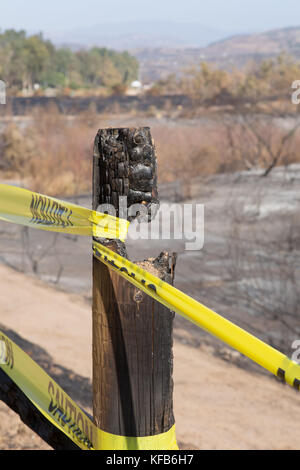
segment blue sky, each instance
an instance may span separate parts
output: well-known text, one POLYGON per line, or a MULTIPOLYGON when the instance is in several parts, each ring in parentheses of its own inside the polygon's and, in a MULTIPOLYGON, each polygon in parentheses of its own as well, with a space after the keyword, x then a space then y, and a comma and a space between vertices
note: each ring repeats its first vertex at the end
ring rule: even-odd
POLYGON ((70 31, 78 28, 91 26, 105 22, 114 22, 146 19, 196 22, 203 26, 224 31, 248 32, 261 31, 276 28, 300 25, 300 0, 170 0, 105 0, 53 0, 49 2, 38 0, 1 0, 0 25, 1 30, 12 27, 19 29, 23 28, 31 32, 42 31, 46 32, 57 31, 70 31))

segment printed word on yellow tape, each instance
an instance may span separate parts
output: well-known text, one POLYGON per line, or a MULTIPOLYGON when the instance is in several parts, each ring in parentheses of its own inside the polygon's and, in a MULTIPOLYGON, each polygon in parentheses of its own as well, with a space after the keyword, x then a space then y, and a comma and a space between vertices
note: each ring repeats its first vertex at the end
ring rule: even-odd
POLYGON ((81 235, 94 236, 100 238, 109 238, 111 239, 118 238, 123 241, 128 233, 129 221, 91 210, 74 204, 33 192, 25 189, 3 184, 0 184, 0 219, 10 222, 50 231, 67 233, 81 235))
POLYGON ((81 450, 174 450, 178 449, 176 441, 175 426, 165 433, 154 436, 138 437, 127 437, 114 435, 98 429, 95 425, 83 411, 44 370, 0 330, 0 367, 22 391, 41 413, 54 425, 74 442, 81 450))
POLYGON ((227 344, 251 359, 296 389, 300 390, 300 366, 286 356, 270 346, 224 318, 208 308, 167 283, 163 281, 105 247, 97 242, 93 242, 93 252, 95 257, 117 272, 131 283, 170 309, 178 313, 215 336, 227 344))

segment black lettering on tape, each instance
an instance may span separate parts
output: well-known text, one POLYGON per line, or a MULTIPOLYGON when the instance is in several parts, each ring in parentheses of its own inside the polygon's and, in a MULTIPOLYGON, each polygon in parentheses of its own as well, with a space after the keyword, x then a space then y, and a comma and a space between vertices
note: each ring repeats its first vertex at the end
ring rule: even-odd
POLYGON ((156 286, 153 284, 149 284, 146 286, 150 289, 154 290, 156 293, 157 289, 156 291, 156 286))
POLYGON ((74 226, 70 219, 72 214, 72 210, 54 201, 47 197, 35 195, 32 195, 32 201, 31 199, 30 209, 32 217, 30 221, 32 223, 44 225, 52 225, 61 226, 64 228, 68 226, 74 226))
POLYGON ((295 378, 293 383, 293 387, 298 391, 300 391, 300 380, 299 380, 295 378))
POLYGON ((279 368, 278 367, 277 376, 280 380, 282 383, 286 383, 285 376, 285 371, 283 369, 279 368))
POLYGON ((72 214, 73 213, 71 209, 70 208, 69 213, 67 217, 67 221, 69 226, 73 226, 73 224, 70 219, 70 218, 72 214))
MULTIPOLYGON (((77 417, 76 408, 69 401, 62 391, 58 387, 55 394, 55 386, 50 380, 48 387, 48 392, 50 396, 50 403, 48 409, 48 411, 56 420, 63 428, 65 425, 69 433, 72 432, 73 435, 78 441, 82 443, 90 449, 93 445, 87 434, 85 436, 85 430, 88 430, 88 422, 85 423, 83 415, 79 412, 77 417), (74 411, 74 419, 72 419, 72 415, 74 411), (67 409, 71 410, 69 414, 67 409)), ((89 436, 92 437, 92 429, 89 436)))

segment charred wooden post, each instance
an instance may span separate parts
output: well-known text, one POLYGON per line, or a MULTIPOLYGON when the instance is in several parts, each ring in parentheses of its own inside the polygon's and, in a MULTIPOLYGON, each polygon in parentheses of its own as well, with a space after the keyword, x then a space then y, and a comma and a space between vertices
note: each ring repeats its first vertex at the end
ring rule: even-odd
MULTIPOLYGON (((173 406, 173 374, 172 334, 174 313, 151 298, 94 258, 93 263, 93 406, 95 423, 102 430, 115 435, 133 437, 152 436, 167 432, 174 425, 173 406)), ((157 186, 157 166, 154 148, 149 128, 127 129, 100 129, 95 140, 93 170, 93 209, 97 209, 100 204, 111 204, 117 209, 117 215, 126 218, 126 214, 120 213, 119 198, 127 196, 127 207, 139 203, 147 208, 150 221, 151 216, 150 209, 158 203, 157 186)), ((157 259, 149 259, 137 264, 169 283, 173 282, 175 262, 168 253, 161 253, 157 259)), ((127 258, 125 243, 97 239, 127 258)))

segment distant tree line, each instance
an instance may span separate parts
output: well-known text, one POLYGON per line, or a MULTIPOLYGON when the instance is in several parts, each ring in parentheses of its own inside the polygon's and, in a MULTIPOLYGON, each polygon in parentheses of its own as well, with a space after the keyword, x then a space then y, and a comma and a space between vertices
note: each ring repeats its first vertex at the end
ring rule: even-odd
POLYGON ((240 98, 248 98, 254 100, 270 97, 286 96, 290 99, 292 82, 300 77, 300 62, 282 52, 278 57, 268 59, 258 63, 250 62, 242 69, 225 70, 218 67, 214 64, 203 62, 183 72, 179 77, 174 74, 156 82, 148 92, 153 95, 178 94, 184 94, 194 98, 200 103, 222 96, 236 100, 240 98))
POLYGON ((115 87, 120 88, 124 87, 137 78, 139 65, 136 59, 127 52, 118 52, 104 48, 94 47, 88 50, 81 50, 74 52, 66 47, 56 48, 52 42, 43 38, 42 34, 28 36, 24 30, 16 31, 12 29, 0 33, 0 79, 5 81, 8 87, 17 91, 23 89, 32 90, 36 84, 43 88, 69 88, 75 90, 81 88, 93 88, 102 87, 113 90, 115 87))

